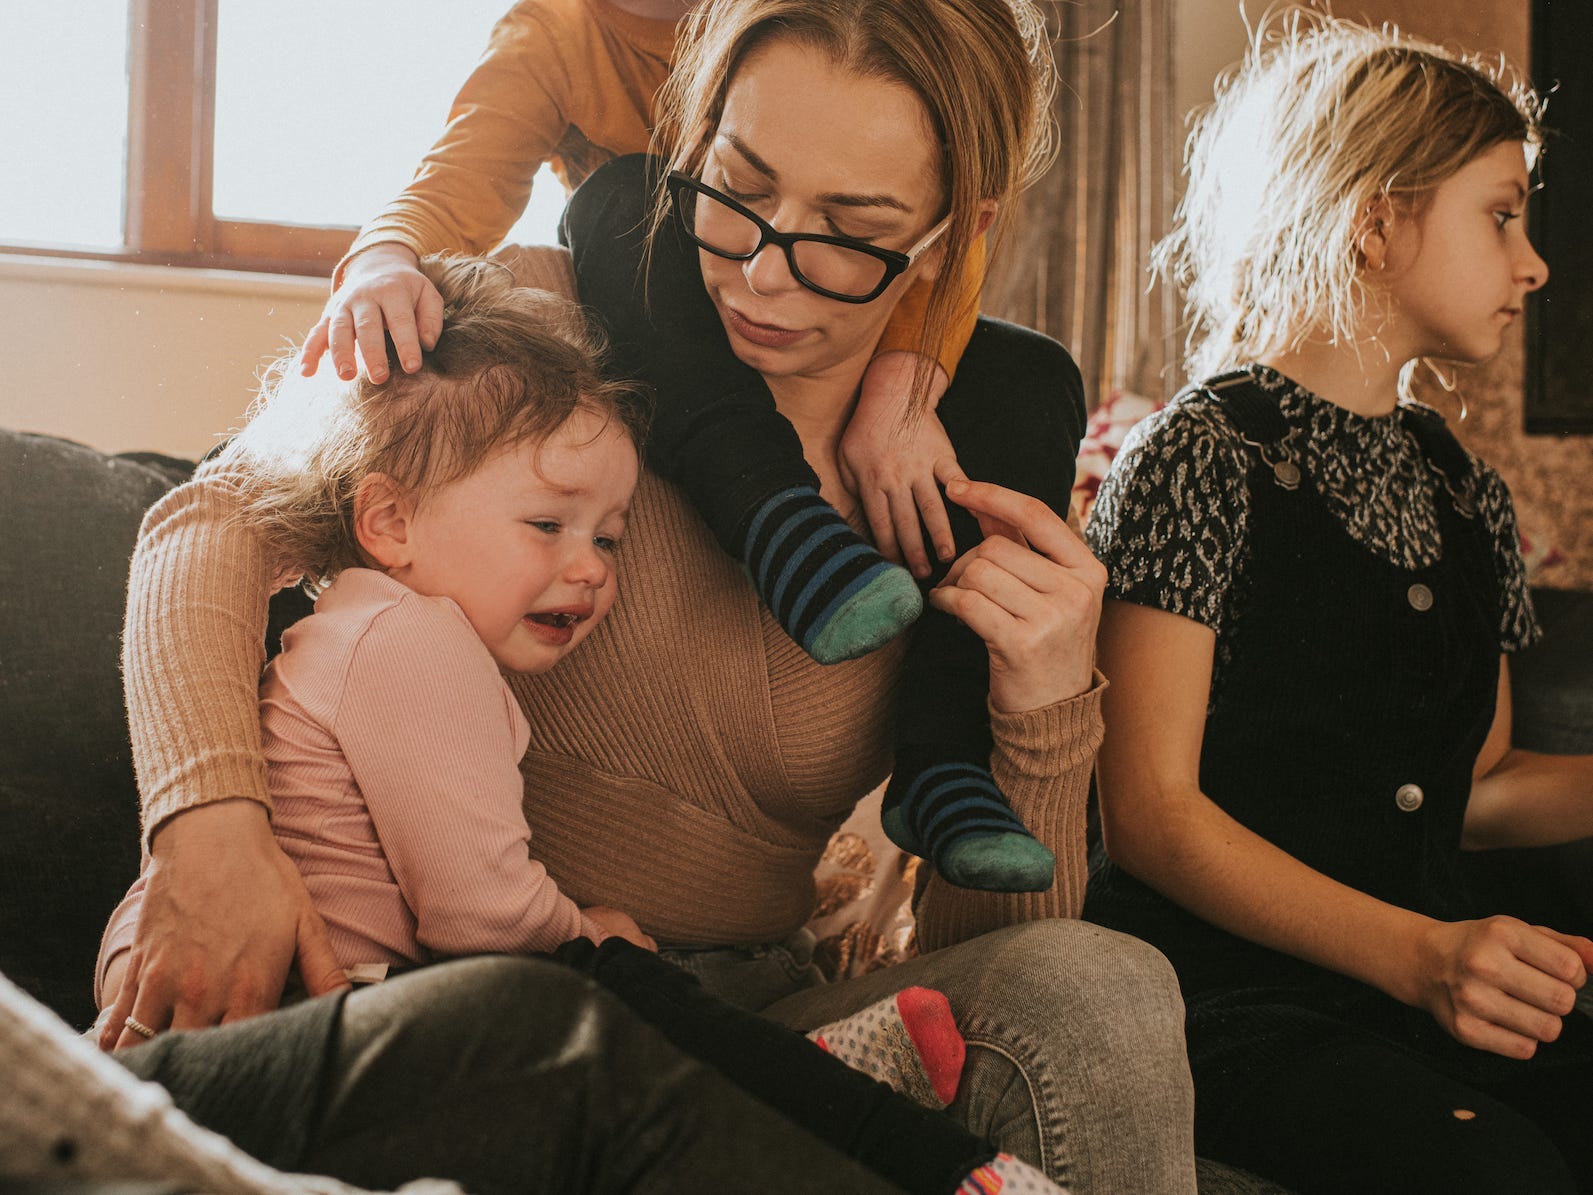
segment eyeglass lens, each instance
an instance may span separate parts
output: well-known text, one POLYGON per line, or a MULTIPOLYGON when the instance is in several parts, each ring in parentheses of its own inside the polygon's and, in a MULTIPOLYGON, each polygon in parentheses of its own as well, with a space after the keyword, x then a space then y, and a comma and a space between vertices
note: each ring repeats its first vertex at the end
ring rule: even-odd
MULTIPOLYGON (((867 253, 839 245, 812 241, 798 241, 791 246, 796 271, 811 285, 840 295, 859 296, 870 294, 878 288, 886 272, 886 262, 867 253)), ((709 248, 733 256, 744 257, 754 252, 761 237, 761 228, 743 214, 702 192, 696 192, 694 205, 689 205, 693 235, 709 248)))

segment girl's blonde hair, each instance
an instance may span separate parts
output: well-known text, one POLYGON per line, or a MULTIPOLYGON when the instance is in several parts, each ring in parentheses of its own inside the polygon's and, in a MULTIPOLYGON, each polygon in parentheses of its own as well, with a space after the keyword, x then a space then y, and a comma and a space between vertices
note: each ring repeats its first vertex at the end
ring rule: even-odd
MULTIPOLYGON (((679 37, 680 57, 660 94, 653 149, 674 169, 698 175, 721 119, 729 86, 742 61, 762 46, 787 38, 826 52, 843 70, 908 86, 924 103, 938 147, 938 172, 951 222, 940 243, 946 263, 928 299, 920 355, 933 358, 950 324, 963 315, 961 268, 974 242, 979 203, 988 199, 1003 203, 1039 177, 1052 160, 1053 124, 1050 105, 1057 81, 1042 13, 1032 0, 712 0, 691 17, 679 37)), ((669 199, 661 183, 653 218, 654 232, 669 218, 669 199)), ((926 361, 914 387, 915 405, 925 401, 930 372, 926 361)))
POLYGON ((438 289, 445 304, 443 331, 415 374, 404 372, 388 339, 388 380, 340 380, 328 366, 307 379, 297 372, 298 353, 286 354, 270 367, 247 426, 222 450, 218 463, 243 487, 245 520, 261 529, 281 559, 302 570, 313 592, 346 568, 366 564, 355 533, 355 499, 361 481, 373 473, 388 476, 418 503, 430 491, 466 476, 494 452, 524 442, 542 443, 580 411, 619 425, 639 449, 646 419, 633 387, 605 380, 600 370, 602 343, 575 303, 545 291, 515 285, 512 273, 503 264, 480 258, 423 258, 419 268, 438 289))
POLYGON ((1185 363, 1196 379, 1324 335, 1336 343, 1354 343, 1363 336, 1369 296, 1357 245, 1385 201, 1401 217, 1417 216, 1438 185, 1500 142, 1524 142, 1530 168, 1541 145, 1541 100, 1500 63, 1489 63, 1406 37, 1390 25, 1377 30, 1293 6, 1261 21, 1244 62, 1219 84, 1215 101, 1196 120, 1184 155, 1188 182, 1171 234, 1157 246, 1153 260, 1159 274, 1183 289, 1191 321, 1185 363))

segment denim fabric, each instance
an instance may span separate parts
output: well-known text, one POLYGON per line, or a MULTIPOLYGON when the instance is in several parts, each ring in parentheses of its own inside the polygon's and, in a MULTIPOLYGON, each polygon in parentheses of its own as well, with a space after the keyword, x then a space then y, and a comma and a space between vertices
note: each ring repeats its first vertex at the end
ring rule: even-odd
POLYGON ((1171 969, 1157 952, 1137 940, 1082 922, 1057 920, 1011 927, 856 979, 815 985, 810 980, 807 938, 750 950, 668 952, 723 998, 755 1008, 788 977, 784 995, 763 1005, 764 1014, 803 1030, 836 1020, 908 986, 923 985, 946 993, 969 1048, 961 1089, 950 1110, 976 1134, 986 1136, 1080 1192, 1134 1192, 1138 1195, 1195 1190, 1192 1150, 1193 1098, 1182 1039, 1183 1007, 1171 969))
POLYGON ((804 928, 782 942, 744 947, 703 947, 661 945, 659 955, 696 978, 710 993, 738 1007, 759 1013, 790 994, 824 985, 827 979, 813 961, 816 938, 804 928))

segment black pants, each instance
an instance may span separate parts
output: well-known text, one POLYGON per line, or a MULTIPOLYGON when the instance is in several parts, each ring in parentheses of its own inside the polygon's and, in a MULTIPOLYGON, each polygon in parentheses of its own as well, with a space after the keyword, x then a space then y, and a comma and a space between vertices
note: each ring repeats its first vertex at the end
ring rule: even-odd
POLYGON ((362 1186, 386 1188, 420 1177, 452 1178, 474 1193, 552 1190, 612 1191, 767 1190, 947 1191, 995 1150, 943 1116, 920 1108, 827 1055, 795 1032, 712 999, 686 974, 625 942, 564 947, 559 965, 545 959, 478 958, 424 968, 349 995, 310 1001, 236 1025, 193 1033, 173 1033, 117 1056, 138 1076, 161 1083, 190 1117, 279 1169, 331 1175, 362 1186))
POLYGON ((554 959, 587 975, 690 1057, 707 1063, 749 1093, 841 1153, 907 1191, 950 1193, 977 1166, 989 1161, 997 1153, 994 1144, 976 1137, 947 1115, 924 1108, 827 1054, 799 1033, 710 994, 687 972, 621 939, 610 939, 599 946, 578 938, 554 951, 554 959))
MULTIPOLYGON (((793 427, 778 411, 762 377, 735 357, 702 282, 697 250, 671 218, 646 253, 650 158, 635 154, 606 164, 577 189, 564 216, 563 236, 571 248, 581 298, 607 325, 615 372, 650 383, 658 398, 647 450, 649 466, 681 487, 726 550, 739 558, 746 523, 762 501, 791 486, 818 484, 793 427)), ((994 482, 1041 499, 1065 516, 1085 417, 1082 379, 1064 347, 1038 332, 982 318, 937 411, 965 472, 973 479, 994 482)), ((986 707, 988 660, 982 642, 956 619, 930 607, 914 629, 899 698, 897 744, 987 759, 991 743, 986 707)), ((974 517, 948 503, 959 554, 982 539, 974 517)), ((931 587, 945 574, 942 566, 924 584, 931 587)))
MULTIPOLYGON (((1414 1055, 1367 1035, 1333 1040, 1256 1084, 1218 1129, 1198 1132, 1204 1118, 1197 1111, 1197 1148, 1203 1155, 1255 1171, 1302 1195, 1387 1192, 1391 1195, 1495 1195, 1500 1192, 1562 1195, 1593 1190, 1593 1066, 1522 1066, 1515 1076, 1482 1083, 1461 1081, 1414 1055)), ((1199 1106, 1201 1082, 1196 1074, 1196 1099, 1199 1106)))

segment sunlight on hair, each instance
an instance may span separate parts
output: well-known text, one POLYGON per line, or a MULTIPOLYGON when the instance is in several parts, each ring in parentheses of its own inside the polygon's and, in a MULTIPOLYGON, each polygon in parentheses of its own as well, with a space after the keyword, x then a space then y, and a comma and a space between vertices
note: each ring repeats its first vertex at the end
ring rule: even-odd
POLYGON ((1269 12, 1256 28, 1245 60, 1218 80, 1214 102, 1198 115, 1185 149, 1187 186, 1171 233, 1154 249, 1153 264, 1163 279, 1183 289, 1189 321, 1185 368, 1195 379, 1317 338, 1370 353, 1388 352, 1366 325, 1369 300, 1360 243, 1382 204, 1417 213, 1440 184, 1490 147, 1506 141, 1523 141, 1530 162, 1539 143, 1542 101, 1499 60, 1476 59, 1409 37, 1392 26, 1373 28, 1333 18, 1318 9, 1290 6, 1269 12))

